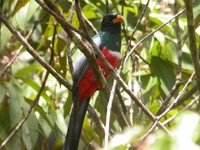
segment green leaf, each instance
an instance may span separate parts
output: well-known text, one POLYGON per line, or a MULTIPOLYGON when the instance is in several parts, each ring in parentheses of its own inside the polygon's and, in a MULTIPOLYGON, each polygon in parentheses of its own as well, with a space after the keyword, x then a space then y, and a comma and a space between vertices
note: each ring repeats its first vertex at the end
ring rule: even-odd
POLYGON ((12 15, 14 15, 16 13, 22 8, 30 1, 28 0, 18 0, 12 15))
MULTIPOLYGON (((37 82, 29 78, 23 77, 18 78, 22 80, 31 87, 32 87, 32 90, 33 88, 36 92, 40 92, 39 91, 41 87, 37 82)), ((50 107, 51 105, 53 109, 53 104, 51 98, 47 95, 45 91, 42 91, 42 92, 41 96, 45 99, 48 104, 50 104, 50 107)))
POLYGON ((154 33, 154 37, 159 41, 162 47, 164 47, 165 43, 165 38, 163 33, 159 31, 158 31, 154 33))
POLYGON ((0 54, 3 52, 6 45, 12 36, 11 32, 8 30, 4 24, 1 24, 0 33, 1 34, 0 39, 0 54))
POLYGON ((157 82, 157 77, 155 77, 149 76, 151 77, 146 76, 144 77, 142 77, 142 81, 144 82, 142 82, 144 87, 143 94, 143 96, 145 101, 148 101, 152 99, 156 98, 157 94, 156 96, 156 89, 158 81, 157 82), (144 81, 144 80, 148 80, 148 82, 145 88, 144 81), (146 78, 146 79, 143 78, 147 77, 146 78))
POLYGON ((38 6, 38 4, 33 0, 28 1, 26 0, 22 0, 22 2, 18 1, 15 12, 13 13, 16 13, 12 21, 13 21, 13 23, 17 25, 17 27, 23 31, 27 31, 28 29, 27 27, 29 22, 31 18, 34 14, 38 6))
MULTIPOLYGON (((41 106, 37 105, 34 106, 35 111, 39 112, 39 113, 42 117, 47 123, 51 128, 53 126, 50 120, 47 115, 47 114, 41 106)), ((31 105, 33 101, 28 99, 25 99, 25 101, 31 105)))
POLYGON ((32 147, 31 136, 31 132, 32 132, 34 131, 30 131, 28 127, 26 122, 25 122, 22 127, 22 139, 25 145, 27 150, 31 150, 33 146, 32 147))
POLYGON ((20 101, 23 101, 24 100, 22 95, 21 94, 21 90, 15 83, 11 81, 10 83, 6 84, 6 87, 10 97, 9 113, 11 125, 11 127, 13 127, 21 120, 22 116, 21 106, 20 101))
MULTIPOLYGON (((30 137, 31 146, 30 149, 33 149, 35 145, 36 143, 37 145, 37 139, 39 134, 38 127, 38 121, 34 112, 32 112, 29 117, 26 123, 28 130, 29 134, 28 134, 30 137)), ((27 144, 26 143, 27 147, 26 145, 27 149, 28 149, 29 140, 27 144)))
POLYGON ((96 19, 97 18, 96 9, 96 8, 89 4, 85 5, 82 9, 82 13, 83 12, 87 19, 96 19))
MULTIPOLYGON (((156 24, 158 26, 162 25, 163 24, 167 21, 173 17, 174 16, 164 15, 159 14, 151 13, 149 16, 150 20, 156 24)), ((173 28, 170 24, 168 24, 161 29, 163 29, 167 32, 169 33, 174 37, 175 36, 175 32, 173 28)))
POLYGON ((0 103, 1 103, 6 93, 6 90, 3 84, 0 84, 0 103))
POLYGON ((66 125, 64 117, 60 110, 57 110, 56 112, 56 116, 57 120, 56 118, 56 124, 57 126, 63 134, 66 134, 67 130, 67 125, 66 125))
POLYGON ((195 26, 198 27, 200 24, 200 1, 195 1, 194 3, 193 10, 195 22, 195 26))
POLYGON ((161 87, 162 89, 165 93, 166 94, 170 93, 169 92, 172 88, 175 82, 175 74, 173 70, 173 68, 170 63, 164 60, 159 57, 153 56, 151 59, 151 65, 152 73, 153 73, 157 76, 160 81, 161 87))
POLYGON ((41 65, 37 64, 29 64, 29 65, 17 70, 17 72, 15 74, 16 77, 20 78, 21 77, 25 77, 30 74, 31 74, 36 71, 42 71, 43 69, 43 67, 41 65))
POLYGON ((72 105, 72 94, 73 93, 69 92, 69 95, 64 105, 64 117, 67 117, 69 115, 72 105))

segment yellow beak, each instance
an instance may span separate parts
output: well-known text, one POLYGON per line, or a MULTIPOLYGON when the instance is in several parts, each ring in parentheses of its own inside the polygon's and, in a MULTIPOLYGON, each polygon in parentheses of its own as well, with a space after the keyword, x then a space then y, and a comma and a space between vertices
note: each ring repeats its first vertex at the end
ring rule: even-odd
POLYGON ((123 22, 124 21, 124 17, 120 15, 117 15, 117 17, 111 21, 115 24, 116 23, 123 22))

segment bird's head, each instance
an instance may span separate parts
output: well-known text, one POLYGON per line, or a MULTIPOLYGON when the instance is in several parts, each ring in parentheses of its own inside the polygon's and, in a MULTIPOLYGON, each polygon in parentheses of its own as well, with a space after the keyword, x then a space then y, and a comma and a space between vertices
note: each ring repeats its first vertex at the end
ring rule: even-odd
POLYGON ((125 21, 124 20, 123 16, 116 14, 106 14, 108 15, 104 16, 101 24, 101 31, 105 32, 109 32, 113 34, 118 33, 120 33, 121 27, 121 22, 125 21))

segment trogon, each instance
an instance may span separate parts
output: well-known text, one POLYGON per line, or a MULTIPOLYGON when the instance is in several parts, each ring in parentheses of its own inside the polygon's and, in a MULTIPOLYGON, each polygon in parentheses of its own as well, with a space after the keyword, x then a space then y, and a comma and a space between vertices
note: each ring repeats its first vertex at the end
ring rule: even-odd
MULTIPOLYGON (((80 137, 85 114, 86 114, 87 108, 89 104, 90 97, 94 94, 94 92, 100 88, 99 80, 95 77, 94 73, 87 59, 83 54, 78 59, 75 65, 73 75, 73 83, 72 92, 73 102, 73 106, 71 114, 67 133, 64 145, 64 150, 77 150, 80 137)), ((117 14, 108 14, 103 17, 101 24, 101 31, 93 37, 94 44, 95 43, 110 64, 115 68, 119 62, 120 57, 121 39, 121 24, 124 20, 122 16, 117 14)), ((105 78, 109 77, 111 73, 103 63, 101 59, 97 55, 96 60, 98 64, 101 68, 103 74, 105 78)))

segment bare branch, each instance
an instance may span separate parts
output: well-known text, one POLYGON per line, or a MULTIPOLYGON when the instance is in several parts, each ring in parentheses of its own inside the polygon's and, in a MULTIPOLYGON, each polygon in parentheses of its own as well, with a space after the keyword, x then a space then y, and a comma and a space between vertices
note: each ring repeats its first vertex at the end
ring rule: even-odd
POLYGON ((109 99, 107 107, 106 119, 105 134, 105 149, 108 149, 109 132, 110 124, 110 118, 111 114, 112 104, 114 99, 115 91, 117 86, 117 82, 118 81, 114 80, 113 85, 111 90, 109 99))
POLYGON ((197 77, 196 76, 197 83, 199 90, 199 96, 200 94, 200 66, 199 55, 199 51, 197 50, 195 34, 195 23, 193 15, 192 2, 191 0, 184 0, 185 2, 186 10, 187 22, 188 30, 190 45, 190 50, 192 57, 192 58, 194 65, 195 72, 197 77))

